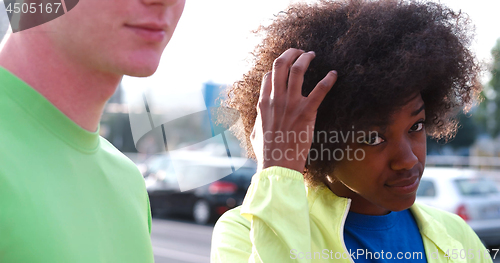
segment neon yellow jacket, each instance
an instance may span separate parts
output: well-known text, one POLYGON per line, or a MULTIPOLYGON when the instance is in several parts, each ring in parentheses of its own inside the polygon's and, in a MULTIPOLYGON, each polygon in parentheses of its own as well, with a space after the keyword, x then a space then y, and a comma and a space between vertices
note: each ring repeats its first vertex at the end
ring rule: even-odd
MULTIPOLYGON (((264 263, 291 262, 309 263, 331 261, 344 263, 356 261, 349 256, 343 238, 344 223, 350 206, 351 199, 338 197, 325 186, 312 188, 305 186, 302 174, 293 170, 279 167, 270 167, 255 175, 242 205, 225 213, 217 222, 212 236, 211 263, 266 262, 264 263)), ((453 214, 415 203, 410 209, 416 220, 421 233, 428 262, 492 262, 491 258, 475 233, 461 218, 453 214)), ((399 261, 394 254, 393 261, 399 261)))

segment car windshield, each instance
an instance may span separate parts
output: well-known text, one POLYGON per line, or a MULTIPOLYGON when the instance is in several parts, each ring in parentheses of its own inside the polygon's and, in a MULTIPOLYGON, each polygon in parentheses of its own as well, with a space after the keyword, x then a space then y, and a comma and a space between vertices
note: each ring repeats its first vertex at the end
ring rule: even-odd
POLYGON ((492 181, 486 178, 469 178, 467 179, 459 179, 455 180, 455 184, 456 183, 461 194, 465 196, 482 196, 491 194, 495 194, 499 192, 496 186, 495 182, 492 181))

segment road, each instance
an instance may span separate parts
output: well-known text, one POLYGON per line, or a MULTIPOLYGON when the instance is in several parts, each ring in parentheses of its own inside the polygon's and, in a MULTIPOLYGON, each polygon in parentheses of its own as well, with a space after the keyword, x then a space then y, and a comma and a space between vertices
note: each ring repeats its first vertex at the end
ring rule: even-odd
POLYGON ((213 226, 204 226, 195 224, 188 221, 178 220, 152 219, 152 221, 152 232, 151 237, 155 259, 155 263, 208 263, 210 260, 210 248, 213 226))
MULTIPOLYGON (((208 263, 210 260, 210 248, 213 226, 206 226, 198 225, 187 220, 178 219, 174 220, 160 219, 153 219, 152 224, 152 231, 151 238, 152 240, 155 263, 208 263)), ((500 263, 500 251, 496 256, 495 263, 500 263)))

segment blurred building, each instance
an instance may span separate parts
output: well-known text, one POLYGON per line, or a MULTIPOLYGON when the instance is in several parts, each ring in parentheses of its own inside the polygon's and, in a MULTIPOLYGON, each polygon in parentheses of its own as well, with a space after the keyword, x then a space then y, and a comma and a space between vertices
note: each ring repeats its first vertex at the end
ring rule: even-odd
POLYGON ((216 107, 220 106, 221 102, 221 99, 223 99, 224 91, 226 89, 226 85, 217 84, 210 82, 204 84, 204 86, 202 90, 203 95, 207 109, 211 107, 216 107))

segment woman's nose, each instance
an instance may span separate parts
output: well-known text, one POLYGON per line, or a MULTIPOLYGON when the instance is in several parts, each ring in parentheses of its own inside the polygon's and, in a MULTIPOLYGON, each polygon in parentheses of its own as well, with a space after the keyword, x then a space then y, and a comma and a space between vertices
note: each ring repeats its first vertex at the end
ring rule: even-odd
POLYGON ((415 152, 414 145, 412 145, 411 141, 407 139, 404 139, 398 142, 394 148, 394 150, 390 164, 392 170, 409 170, 413 168, 418 162, 418 158, 415 152))

